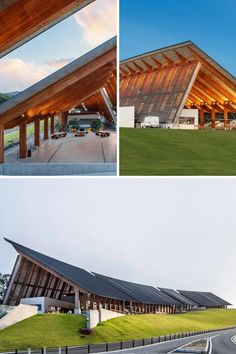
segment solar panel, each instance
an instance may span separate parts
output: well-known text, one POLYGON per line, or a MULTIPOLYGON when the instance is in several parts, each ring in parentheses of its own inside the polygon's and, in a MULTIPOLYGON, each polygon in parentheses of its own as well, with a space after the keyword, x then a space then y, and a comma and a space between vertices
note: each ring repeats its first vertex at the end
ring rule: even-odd
POLYGON ((148 304, 169 305, 180 305, 180 303, 176 300, 163 293, 154 287, 152 286, 144 285, 126 281, 106 276, 97 273, 93 273, 98 277, 121 291, 125 293, 131 297, 136 299, 136 303, 137 302, 148 304))
POLYGON ((207 293, 194 291, 190 291, 178 290, 181 294, 187 297, 197 303, 198 303, 199 306, 208 307, 214 307, 221 306, 221 304, 217 301, 216 300, 211 298, 208 295, 207 297, 207 293))
POLYGON ((101 296, 120 300, 133 301, 135 300, 129 296, 118 289, 111 286, 106 282, 89 272, 85 270, 63 262, 53 258, 40 253, 11 241, 7 240, 18 252, 23 254, 37 261, 48 268, 72 282, 90 293, 101 296))
POLYGON ((161 291, 171 297, 172 297, 181 303, 181 304, 189 306, 197 306, 198 304, 196 302, 192 301, 186 297, 175 290, 166 288, 159 288, 161 291))

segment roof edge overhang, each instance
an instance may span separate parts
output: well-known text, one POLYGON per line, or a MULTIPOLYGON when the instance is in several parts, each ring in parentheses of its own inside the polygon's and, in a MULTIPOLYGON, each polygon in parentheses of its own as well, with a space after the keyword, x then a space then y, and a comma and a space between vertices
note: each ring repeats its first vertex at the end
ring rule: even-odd
POLYGON ((109 52, 116 49, 116 45, 117 41, 116 36, 115 36, 110 39, 70 63, 58 70, 29 87, 16 95, 9 100, 4 103, 0 106, 0 115, 2 115, 19 104, 27 100, 41 91, 47 88, 56 83, 67 76, 80 69, 84 67, 95 60, 109 52))

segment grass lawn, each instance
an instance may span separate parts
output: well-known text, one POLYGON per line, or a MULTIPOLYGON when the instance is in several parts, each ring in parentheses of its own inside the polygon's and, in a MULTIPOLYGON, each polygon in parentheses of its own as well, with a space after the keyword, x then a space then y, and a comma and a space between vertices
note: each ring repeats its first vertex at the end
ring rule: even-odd
MULTIPOLYGON (((10 144, 13 142, 15 143, 19 141, 19 129, 17 129, 17 130, 9 132, 4 134, 4 148, 5 148, 10 144)), ((34 124, 30 124, 32 125, 28 125, 27 130, 27 137, 31 137, 34 133, 34 124)), ((42 132, 44 128, 44 124, 42 120, 40 123, 40 131, 42 132)))
POLYGON ((152 176, 157 175, 161 176, 166 175, 190 176, 203 175, 236 175, 236 131, 215 131, 211 130, 207 131, 173 130, 120 128, 120 175, 148 175, 152 176))
POLYGON ((85 326, 85 319, 77 315, 58 315, 52 314, 38 315, 23 321, 4 330, 0 331, 0 351, 18 348, 28 348, 55 347, 59 346, 118 341, 122 340, 146 338, 165 334, 185 332, 186 331, 218 328, 236 325, 236 310, 210 310, 176 315, 133 315, 121 317, 104 322, 98 325, 95 329, 92 335, 82 338, 79 329, 85 326))

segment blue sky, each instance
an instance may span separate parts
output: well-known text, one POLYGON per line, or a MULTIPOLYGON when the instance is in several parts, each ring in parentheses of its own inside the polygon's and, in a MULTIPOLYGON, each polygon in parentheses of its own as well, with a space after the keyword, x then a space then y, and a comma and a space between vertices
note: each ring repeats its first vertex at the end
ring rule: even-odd
POLYGON ((235 63, 236 51, 235 43, 236 39, 236 0, 197 0, 193 1, 181 0, 120 0, 120 57, 123 59, 152 50, 188 40, 192 40, 198 46, 205 51, 224 67, 233 74, 236 75, 236 67, 235 63))

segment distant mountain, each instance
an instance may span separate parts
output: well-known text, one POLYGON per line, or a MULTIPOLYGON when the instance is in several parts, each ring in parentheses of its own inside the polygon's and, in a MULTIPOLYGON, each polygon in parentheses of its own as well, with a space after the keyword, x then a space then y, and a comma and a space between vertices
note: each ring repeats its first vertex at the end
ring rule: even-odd
POLYGON ((11 98, 19 93, 19 91, 14 91, 16 92, 1 93, 0 94, 0 104, 2 104, 7 101, 11 99, 11 98))
POLYGON ((13 92, 9 92, 3 94, 10 97, 12 97, 18 94, 20 91, 17 91, 13 92))

